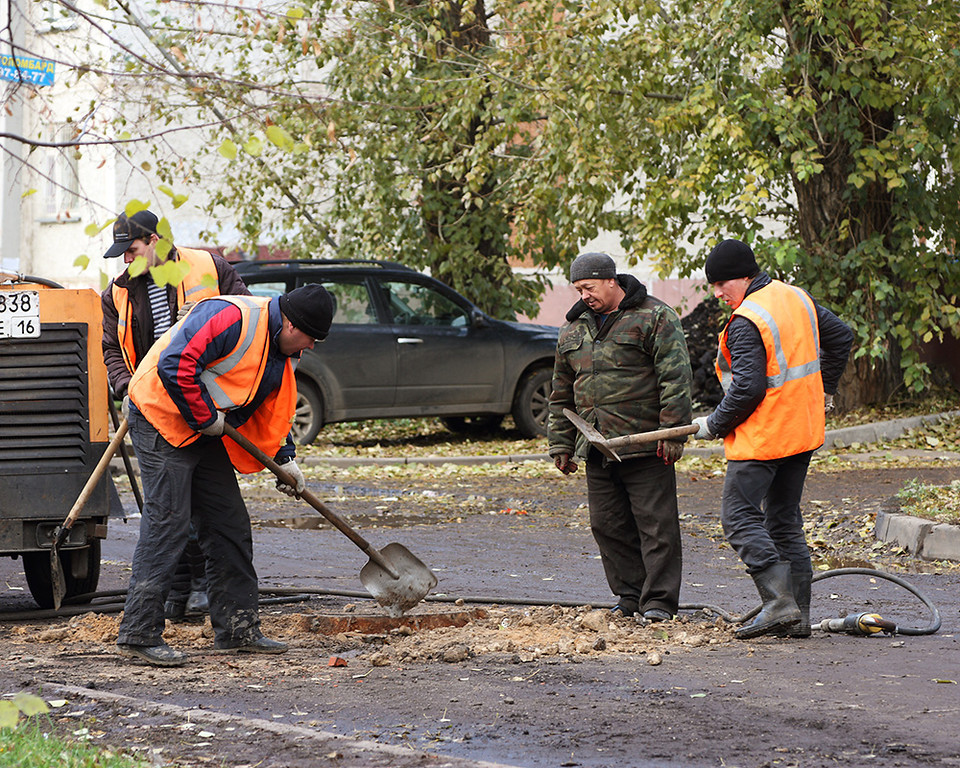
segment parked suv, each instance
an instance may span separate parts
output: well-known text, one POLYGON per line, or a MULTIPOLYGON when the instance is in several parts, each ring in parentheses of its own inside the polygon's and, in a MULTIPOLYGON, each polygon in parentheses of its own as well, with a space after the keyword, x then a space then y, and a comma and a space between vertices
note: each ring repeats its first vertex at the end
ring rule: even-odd
POLYGON ((507 413, 512 415, 519 431, 526 437, 544 436, 558 328, 492 319, 458 293, 438 280, 396 263, 376 261, 296 260, 240 262, 234 265, 253 294, 274 297, 308 283, 321 283, 334 297, 335 309, 330 336, 313 350, 305 350, 296 370, 299 397, 293 431, 299 444, 311 443, 325 423, 381 418, 441 417, 448 428, 457 431, 497 427, 507 413))

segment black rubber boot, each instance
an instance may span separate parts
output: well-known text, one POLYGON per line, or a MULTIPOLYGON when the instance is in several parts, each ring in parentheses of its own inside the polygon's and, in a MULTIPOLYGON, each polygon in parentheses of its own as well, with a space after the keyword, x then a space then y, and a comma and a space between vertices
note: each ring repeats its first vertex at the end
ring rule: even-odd
POLYGON ((791 572, 792 591, 795 600, 800 610, 801 616, 800 620, 792 624, 779 628, 774 632, 778 636, 796 638, 805 638, 811 636, 810 610, 812 573, 808 572, 801 573, 791 572))
POLYGON ((738 639, 748 639, 766 634, 780 627, 796 623, 801 620, 801 613, 792 592, 790 565, 786 562, 780 562, 752 575, 762 601, 762 606, 760 611, 750 624, 738 628, 733 632, 738 639))

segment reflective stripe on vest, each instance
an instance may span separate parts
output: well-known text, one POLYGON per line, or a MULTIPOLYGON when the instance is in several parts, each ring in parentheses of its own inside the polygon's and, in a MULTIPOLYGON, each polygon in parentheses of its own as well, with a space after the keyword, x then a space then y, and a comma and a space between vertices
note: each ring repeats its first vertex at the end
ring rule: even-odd
POLYGON ((213 256, 206 250, 182 248, 177 247, 178 258, 183 260, 190 264, 190 270, 177 287, 178 309, 188 302, 196 302, 203 298, 220 295, 219 286, 219 278, 213 256))
MULTIPOLYGON (((250 393, 245 393, 242 402, 237 396, 240 392, 234 387, 229 393, 222 383, 222 377, 226 376, 238 366, 256 342, 261 321, 267 325, 269 312, 267 304, 252 297, 244 296, 219 297, 229 299, 238 306, 244 307, 248 310, 245 314, 240 338, 236 346, 230 353, 202 371, 198 376, 219 410, 227 410, 245 405, 256 390, 255 386, 250 393)), ((260 357, 256 375, 257 385, 262 377, 266 362, 267 355, 265 351, 260 357)))
MULTIPOLYGON (((772 314, 759 304, 748 299, 743 300, 738 310, 748 310, 757 314, 769 328, 773 337, 778 373, 767 377, 767 390, 779 387, 788 381, 804 377, 820 371, 819 346, 819 337, 816 310, 809 298, 803 291, 793 286, 781 284, 795 292, 801 300, 810 325, 817 357, 811 361, 803 362, 793 367, 788 367, 782 343, 780 330, 772 314)), ((728 391, 732 376, 727 359, 718 350, 717 365, 720 371, 720 382, 724 392, 728 391)))
MULTIPOLYGON (((823 443, 825 424, 819 354, 819 333, 815 306, 807 294, 800 289, 777 281, 773 281, 743 301, 733 314, 750 320, 760 333, 766 352, 766 391, 764 398, 751 415, 724 438, 725 452, 728 460, 769 460, 793 455, 817 448, 823 443)), ((720 335, 716 369, 724 390, 728 390, 732 381, 727 335, 728 323, 720 335)))

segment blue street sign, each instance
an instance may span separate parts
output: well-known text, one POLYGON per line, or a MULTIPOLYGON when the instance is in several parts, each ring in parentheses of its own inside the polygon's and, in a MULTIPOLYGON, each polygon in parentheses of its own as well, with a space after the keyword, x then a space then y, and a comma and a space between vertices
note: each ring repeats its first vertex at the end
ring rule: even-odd
POLYGON ((55 62, 27 57, 14 57, 8 54, 1 54, 0 59, 0 80, 28 83, 37 86, 52 86, 54 81, 55 62))

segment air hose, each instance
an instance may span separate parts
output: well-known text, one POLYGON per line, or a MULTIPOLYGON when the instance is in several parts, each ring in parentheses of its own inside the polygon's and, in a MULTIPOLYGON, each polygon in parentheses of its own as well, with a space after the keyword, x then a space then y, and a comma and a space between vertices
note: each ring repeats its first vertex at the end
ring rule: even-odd
MULTIPOLYGON (((815 574, 811 582, 818 582, 828 578, 849 575, 863 575, 887 580, 905 589, 918 598, 931 612, 931 620, 926 627, 903 627, 870 613, 852 614, 844 618, 827 619, 812 626, 825 631, 864 635, 880 633, 910 635, 935 634, 941 627, 941 614, 932 601, 917 588, 904 579, 875 569, 857 567, 835 569, 815 574)), ((77 615, 90 612, 115 613, 122 611, 126 590, 115 590, 79 595, 66 599, 60 610, 44 609, 32 611, 0 613, 0 621, 29 621, 77 615)), ((364 591, 293 587, 289 588, 261 588, 261 605, 303 602, 314 596, 338 596, 370 600, 370 594, 364 591)), ((581 607, 591 601, 515 598, 496 596, 457 596, 435 594, 424 597, 424 602, 489 604, 539 606, 581 607)), ((694 611, 698 610, 718 616, 731 623, 743 623, 761 611, 759 606, 743 616, 733 615, 715 605, 683 603, 678 610, 694 611)))

